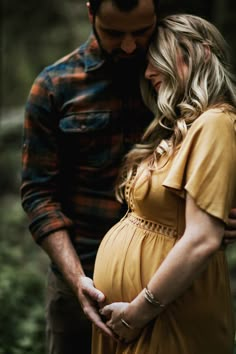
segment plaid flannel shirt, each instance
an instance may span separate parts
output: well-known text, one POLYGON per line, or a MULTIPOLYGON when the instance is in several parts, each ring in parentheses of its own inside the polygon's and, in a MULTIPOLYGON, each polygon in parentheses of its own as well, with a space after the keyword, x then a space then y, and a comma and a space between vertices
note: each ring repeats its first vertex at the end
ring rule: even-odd
POLYGON ((36 79, 32 87, 26 106, 24 129, 22 178, 21 190, 23 207, 30 218, 30 231, 38 244, 45 237, 58 230, 67 229, 78 253, 83 263, 93 262, 100 240, 111 226, 118 221, 124 212, 124 206, 117 202, 114 195, 114 186, 116 178, 123 156, 135 142, 139 141, 141 135, 151 118, 151 114, 142 102, 139 87, 139 78, 137 73, 130 77, 130 73, 118 71, 103 58, 95 38, 92 34, 86 43, 70 54, 43 70, 36 79))

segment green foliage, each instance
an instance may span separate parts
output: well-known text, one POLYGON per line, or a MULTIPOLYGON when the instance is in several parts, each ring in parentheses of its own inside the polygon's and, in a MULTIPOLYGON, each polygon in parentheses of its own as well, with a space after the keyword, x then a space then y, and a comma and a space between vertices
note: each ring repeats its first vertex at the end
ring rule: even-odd
POLYGON ((19 250, 13 249, 7 256, 7 265, 4 260, 6 255, 0 254, 1 273, 0 276, 0 301, 1 305, 0 322, 3 327, 0 340, 0 347, 3 353, 9 354, 42 353, 44 338, 44 316, 42 308, 43 301, 42 282, 39 272, 30 268, 30 266, 21 267, 19 260, 19 250))
POLYGON ((41 254, 38 248, 33 242, 24 226, 26 222, 21 206, 18 199, 13 197, 2 200, 5 213, 1 213, 1 230, 2 238, 0 246, 0 265, 1 269, 0 276, 0 302, 1 306, 0 317, 1 328, 0 335, 0 353, 9 354, 24 354, 26 353, 39 354, 43 352, 44 338, 44 312, 43 308, 44 300, 44 289, 46 266, 46 261, 41 254))
MULTIPOLYGON (((27 229, 27 220, 20 203, 19 194, 20 170, 21 119, 16 120, 12 119, 10 124, 7 118, 1 125, 0 136, 0 167, 1 171, 0 188, 2 192, 0 199, 0 280, 0 354, 40 354, 44 352, 44 286, 46 278, 47 261, 46 257, 40 249, 33 241, 27 229)), ((18 118, 22 116, 22 109, 20 112, 13 110, 12 114, 18 118)))

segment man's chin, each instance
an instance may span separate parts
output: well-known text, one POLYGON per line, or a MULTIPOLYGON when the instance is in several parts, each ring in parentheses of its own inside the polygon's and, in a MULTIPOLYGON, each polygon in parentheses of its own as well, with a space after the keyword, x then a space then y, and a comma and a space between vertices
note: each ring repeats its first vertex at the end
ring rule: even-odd
POLYGON ((133 54, 129 54, 122 53, 112 56, 114 57, 114 61, 117 60, 117 61, 120 60, 130 60, 137 59, 140 55, 132 53, 133 54))
POLYGON ((120 54, 110 54, 110 60, 115 64, 125 64, 129 65, 136 64, 144 62, 145 58, 145 55, 140 53, 127 54, 123 53, 118 53, 120 54))

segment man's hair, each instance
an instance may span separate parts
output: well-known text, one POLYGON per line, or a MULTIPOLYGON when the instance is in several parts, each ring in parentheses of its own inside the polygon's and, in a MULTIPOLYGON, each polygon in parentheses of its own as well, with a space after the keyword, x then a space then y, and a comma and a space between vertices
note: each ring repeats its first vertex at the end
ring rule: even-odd
MULTIPOLYGON (((133 10, 134 8, 138 6, 140 0, 110 0, 119 10, 128 12, 133 10)), ((89 1, 90 5, 90 8, 93 15, 96 15, 103 1, 106 1, 104 0, 91 0, 89 1)), ((160 0, 153 0, 153 2, 156 14, 158 11, 158 9, 160 0)))

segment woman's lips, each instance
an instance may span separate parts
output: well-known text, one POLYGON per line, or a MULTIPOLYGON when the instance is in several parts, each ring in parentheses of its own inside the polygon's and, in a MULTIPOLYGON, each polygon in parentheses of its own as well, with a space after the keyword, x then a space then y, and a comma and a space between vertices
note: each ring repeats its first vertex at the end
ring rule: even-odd
POLYGON ((158 82, 152 83, 155 89, 158 90, 159 90, 161 83, 161 81, 156 81, 158 82))

